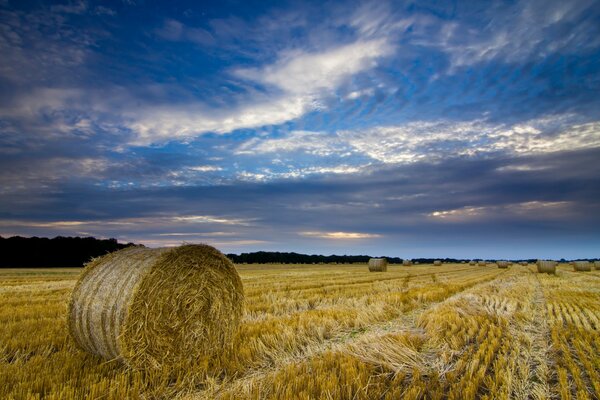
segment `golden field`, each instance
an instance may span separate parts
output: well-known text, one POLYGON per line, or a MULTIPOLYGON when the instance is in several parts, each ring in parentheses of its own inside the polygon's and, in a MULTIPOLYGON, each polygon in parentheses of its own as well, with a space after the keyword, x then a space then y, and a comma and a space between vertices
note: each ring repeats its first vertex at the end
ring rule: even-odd
POLYGON ((129 371, 118 362, 107 362, 78 350, 66 331, 66 303, 81 269, 0 270, 0 399, 90 399, 167 398, 204 399, 541 399, 600 399, 600 271, 574 272, 569 265, 559 265, 556 275, 535 274, 535 266, 512 266, 508 269, 457 264, 404 266, 391 265, 387 273, 369 273, 366 265, 238 265, 246 296, 244 321, 232 344, 221 357, 184 374, 175 380, 129 371))

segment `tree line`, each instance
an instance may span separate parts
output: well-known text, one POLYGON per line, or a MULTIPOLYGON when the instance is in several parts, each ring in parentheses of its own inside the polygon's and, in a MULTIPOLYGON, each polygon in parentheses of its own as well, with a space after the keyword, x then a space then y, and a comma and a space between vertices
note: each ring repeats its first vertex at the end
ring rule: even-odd
MULTIPOLYGON (((123 244, 114 239, 97 239, 93 237, 65 237, 59 236, 54 238, 26 237, 17 236, 6 238, 0 237, 0 268, 23 268, 74 267, 81 267, 93 258, 107 254, 136 244, 131 243, 123 244)), ((311 255, 292 252, 277 252, 260 251, 251 253, 231 254, 226 255, 233 263, 283 264, 342 264, 367 263, 371 256, 365 255, 311 255)), ((413 263, 427 264, 439 259, 445 263, 458 263, 469 260, 450 258, 413 258, 413 263)), ((402 263, 403 258, 397 257, 386 257, 389 263, 396 264, 402 263)), ((534 262, 534 258, 529 260, 511 260, 534 262)), ((494 260, 483 260, 492 262, 494 260)))
POLYGON ((41 268, 64 267, 81 267, 93 258, 133 245, 133 243, 124 244, 118 243, 116 239, 97 239, 93 237, 65 237, 59 236, 54 238, 26 237, 17 236, 6 238, 0 237, 0 268, 41 268))
MULTIPOLYGON (((257 263, 262 264, 266 263, 283 264, 317 264, 322 263, 326 264, 335 263, 341 264, 362 263, 367 263, 371 256, 365 255, 310 255, 291 252, 272 252, 260 251, 258 252, 235 254, 227 254, 227 257, 235 263, 257 263)), ((416 258, 411 261, 421 263, 431 263, 435 260, 440 260, 447 263, 454 263, 461 262, 461 260, 450 258, 439 259, 429 258, 416 258)), ((403 258, 397 257, 385 257, 389 263, 396 264, 403 262, 403 258)))

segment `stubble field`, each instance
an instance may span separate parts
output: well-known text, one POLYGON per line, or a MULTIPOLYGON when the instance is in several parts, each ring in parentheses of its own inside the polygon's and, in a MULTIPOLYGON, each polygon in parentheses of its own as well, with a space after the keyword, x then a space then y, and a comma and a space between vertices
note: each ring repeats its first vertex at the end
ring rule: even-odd
POLYGON ((535 273, 535 266, 512 266, 508 269, 451 264, 447 265, 390 266, 388 273, 369 273, 365 265, 237 265, 246 293, 245 319, 230 348, 220 358, 179 376, 175 381, 130 371, 117 362, 107 362, 78 350, 67 333, 65 316, 68 298, 81 269, 0 270, 0 399, 91 399, 166 398, 207 399, 465 399, 600 399, 600 271, 574 272, 570 266, 560 265, 555 276, 535 273))

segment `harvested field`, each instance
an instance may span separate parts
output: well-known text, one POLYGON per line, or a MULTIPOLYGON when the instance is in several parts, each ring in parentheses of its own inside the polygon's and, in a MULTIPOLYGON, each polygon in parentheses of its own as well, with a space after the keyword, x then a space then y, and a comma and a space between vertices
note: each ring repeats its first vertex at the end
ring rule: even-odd
POLYGON ((600 398, 600 270, 581 274, 568 265, 558 265, 555 275, 538 274, 535 265, 505 269, 459 264, 401 266, 390 265, 386 274, 370 274, 366 265, 249 265, 236 266, 244 285, 246 308, 240 329, 233 338, 233 349, 208 363, 201 363, 192 372, 202 383, 190 387, 187 375, 177 379, 128 370, 122 363, 106 361, 78 349, 69 336, 66 321, 67 302, 81 269, 0 270, 0 399, 54 399, 87 398, 117 399, 146 397, 200 399, 381 399, 416 398, 487 399, 600 398))

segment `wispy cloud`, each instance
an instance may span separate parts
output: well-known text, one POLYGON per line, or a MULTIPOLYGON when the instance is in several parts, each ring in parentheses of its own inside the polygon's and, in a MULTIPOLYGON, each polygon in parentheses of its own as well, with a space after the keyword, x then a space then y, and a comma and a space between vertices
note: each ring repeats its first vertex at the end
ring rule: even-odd
POLYGON ((475 30, 467 24, 459 24, 454 21, 444 23, 441 29, 443 34, 439 35, 437 40, 420 39, 419 43, 432 45, 438 47, 449 54, 453 73, 457 67, 469 66, 494 60, 510 63, 541 59, 555 53, 567 54, 585 49, 593 49, 600 46, 600 29, 594 21, 600 14, 597 5, 593 0, 568 2, 556 1, 535 1, 523 0, 515 3, 497 4, 485 9, 475 9, 480 13, 478 18, 486 21, 484 28, 475 30))
POLYGON ((304 231, 298 233, 302 236, 313 237, 325 239, 338 240, 344 240, 365 239, 378 238, 382 235, 371 233, 347 232, 326 232, 308 231, 304 231))
POLYGON ((546 217, 565 219, 570 217, 573 213, 573 204, 565 201, 559 202, 534 201, 493 206, 468 206, 450 210, 434 211, 429 214, 430 217, 437 220, 451 222, 465 222, 484 219, 493 219, 495 220, 509 216, 512 217, 540 219, 546 217))
POLYGON ((360 41, 318 52, 294 51, 281 54, 278 60, 274 64, 259 68, 234 70, 234 75, 245 80, 265 85, 265 91, 249 101, 242 100, 240 104, 224 110, 212 110, 203 104, 189 105, 184 108, 167 106, 151 108, 140 115, 132 114, 127 125, 136 135, 133 144, 144 145, 159 142, 189 138, 208 132, 226 133, 245 128, 256 128, 268 125, 277 125, 300 117, 309 111, 321 107, 320 100, 343 82, 356 74, 376 66, 376 59, 391 54, 391 47, 383 38, 378 40, 360 41))

